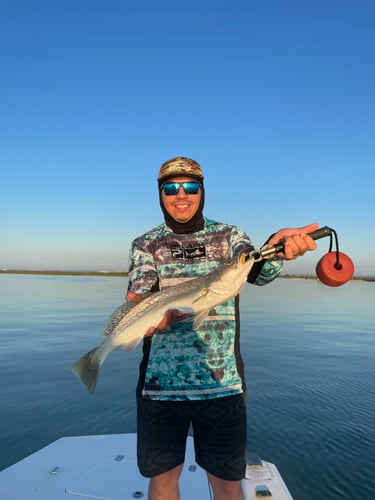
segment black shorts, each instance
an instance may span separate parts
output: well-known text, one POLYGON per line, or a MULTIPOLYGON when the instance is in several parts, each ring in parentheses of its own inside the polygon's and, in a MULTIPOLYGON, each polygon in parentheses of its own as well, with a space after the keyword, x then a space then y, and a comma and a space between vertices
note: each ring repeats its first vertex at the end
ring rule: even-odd
POLYGON ((137 427, 138 435, 137 446, 138 464, 141 474, 147 477, 154 477, 184 463, 186 441, 191 423, 192 424, 196 461, 202 468, 219 478, 227 480, 240 480, 245 477, 246 467, 246 449, 247 427, 246 404, 244 396, 240 395, 197 401, 160 401, 138 398, 138 406, 137 427))

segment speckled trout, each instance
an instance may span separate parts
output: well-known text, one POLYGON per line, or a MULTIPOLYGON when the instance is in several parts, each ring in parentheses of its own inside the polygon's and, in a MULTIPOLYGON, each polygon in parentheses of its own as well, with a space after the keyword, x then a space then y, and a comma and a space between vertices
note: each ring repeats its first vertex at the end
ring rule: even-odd
POLYGON ((184 315, 184 321, 188 317, 192 322, 193 329, 197 329, 207 318, 211 309, 237 295, 245 283, 254 262, 254 256, 243 254, 232 261, 224 264, 206 275, 188 280, 175 286, 168 287, 157 292, 148 294, 142 301, 138 302, 127 301, 115 310, 108 320, 104 328, 105 339, 101 344, 84 355, 70 368, 81 380, 90 393, 94 392, 97 382, 100 368, 108 356, 117 348, 127 351, 133 350, 145 335, 146 331, 152 327, 157 328, 167 310, 175 309, 184 315))

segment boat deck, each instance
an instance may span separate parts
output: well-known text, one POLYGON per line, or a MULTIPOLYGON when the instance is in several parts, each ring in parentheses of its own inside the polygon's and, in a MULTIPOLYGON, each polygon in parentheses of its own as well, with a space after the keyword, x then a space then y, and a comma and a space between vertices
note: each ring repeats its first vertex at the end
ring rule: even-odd
MULTIPOLYGON (((77 498, 104 500, 133 500, 137 498, 147 499, 148 480, 139 474, 136 461, 136 434, 118 434, 110 435, 64 437, 0 472, 0 498, 8 500, 67 500, 77 498)), ((262 498, 281 500, 293 500, 275 465, 256 459, 253 465, 249 464, 247 470, 247 477, 243 481, 244 496, 246 500, 256 500, 262 498)), ((181 500, 212 500, 212 495, 205 472, 195 463, 193 441, 189 436, 185 463, 180 482, 181 500)))

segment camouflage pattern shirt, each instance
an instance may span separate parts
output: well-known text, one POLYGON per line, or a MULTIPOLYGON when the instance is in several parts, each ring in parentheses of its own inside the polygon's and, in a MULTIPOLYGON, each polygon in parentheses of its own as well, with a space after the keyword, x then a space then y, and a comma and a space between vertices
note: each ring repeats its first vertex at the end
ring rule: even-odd
MULTIPOLYGON (((140 367, 140 375, 137 391, 143 397, 160 400, 187 400, 208 399, 241 393, 246 389, 243 374, 243 365, 239 350, 239 311, 238 297, 221 304, 211 311, 207 320, 203 321, 197 330, 193 330, 191 319, 170 325, 165 331, 156 333, 151 337, 145 337, 143 347, 143 357, 140 367)), ((253 249, 250 239, 240 228, 204 218, 205 224, 203 230, 190 234, 176 234, 164 223, 134 240, 130 251, 129 278, 128 290, 143 295, 151 290, 155 291, 178 284, 186 280, 207 274, 239 253, 253 249)), ((280 273, 282 265, 280 259, 265 262, 254 284, 263 286, 275 279, 280 273)))

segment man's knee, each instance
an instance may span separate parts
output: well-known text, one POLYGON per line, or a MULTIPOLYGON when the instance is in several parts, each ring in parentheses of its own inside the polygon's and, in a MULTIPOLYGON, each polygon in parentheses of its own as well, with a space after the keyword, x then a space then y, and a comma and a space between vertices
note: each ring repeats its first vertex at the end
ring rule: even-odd
POLYGON ((243 492, 242 490, 241 481, 231 481, 222 479, 215 476, 209 473, 207 473, 208 478, 214 494, 214 500, 244 500, 243 492))
POLYGON ((183 468, 183 464, 182 464, 164 473, 157 475, 150 479, 149 490, 149 500, 179 500, 179 487, 178 485, 180 476, 183 468))

